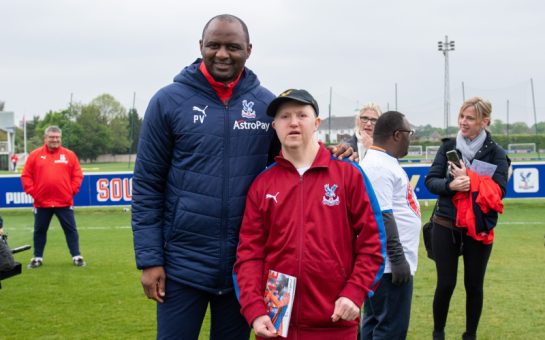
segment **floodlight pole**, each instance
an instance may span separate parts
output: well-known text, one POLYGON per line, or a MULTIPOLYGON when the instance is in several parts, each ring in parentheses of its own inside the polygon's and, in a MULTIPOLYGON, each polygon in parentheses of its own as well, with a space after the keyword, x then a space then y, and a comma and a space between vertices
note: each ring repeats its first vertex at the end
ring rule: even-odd
POLYGON ((508 145, 509 143, 509 132, 510 134, 509 127, 509 100, 507 100, 506 115, 506 124, 507 140, 508 145))
POLYGON ((447 138, 449 134, 448 131, 450 103, 449 73, 449 60, 448 56, 450 51, 455 51, 455 41, 448 41, 448 36, 445 36, 445 42, 439 41, 438 44, 438 50, 444 54, 445 60, 444 83, 444 114, 445 134, 447 138))
MULTIPOLYGON (((533 105, 534 121, 535 133, 536 137, 536 141, 538 141, 537 118, 536 109, 535 98, 534 87, 533 78, 530 79, 531 85, 532 99, 533 105)), ((536 147, 538 156, 538 159, 541 159, 539 148, 540 147, 536 147)))
POLYGON ((135 111, 135 100, 136 94, 137 93, 133 92, 133 96, 132 107, 129 114, 129 126, 130 124, 129 130, 130 128, 129 135, 129 144, 128 167, 129 171, 131 168, 131 158, 133 150, 132 149, 133 142, 134 136, 134 130, 133 132, 134 126, 134 120, 133 116, 135 111))
POLYGON ((398 90, 397 83, 395 83, 395 111, 398 111, 398 90))
POLYGON ((327 142, 330 143, 332 143, 331 130, 331 120, 332 102, 332 87, 330 86, 329 98, 328 117, 328 135, 329 137, 327 142))

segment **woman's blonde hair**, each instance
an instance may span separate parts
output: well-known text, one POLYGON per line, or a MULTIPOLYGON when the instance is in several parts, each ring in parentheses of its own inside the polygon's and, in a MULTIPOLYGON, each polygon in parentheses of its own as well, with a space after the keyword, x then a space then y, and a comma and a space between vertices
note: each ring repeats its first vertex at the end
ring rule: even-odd
POLYGON ((360 114, 367 110, 371 110, 377 113, 378 117, 382 116, 382 111, 379 105, 374 102, 368 102, 356 113, 355 118, 355 126, 354 128, 356 135, 359 135, 360 114))
POLYGON ((460 108, 459 115, 465 110, 470 107, 474 107, 477 113, 477 118, 482 121, 484 119, 488 119, 490 125, 491 120, 492 104, 487 100, 481 97, 476 96, 469 99, 464 102, 460 108))

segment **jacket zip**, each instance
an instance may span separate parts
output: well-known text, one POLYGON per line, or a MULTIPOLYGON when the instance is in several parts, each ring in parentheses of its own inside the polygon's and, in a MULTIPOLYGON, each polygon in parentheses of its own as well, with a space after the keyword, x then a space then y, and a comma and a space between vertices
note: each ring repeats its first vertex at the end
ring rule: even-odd
MULTIPOLYGON (((225 241, 227 240, 228 208, 229 178, 229 174, 230 170, 229 165, 230 133, 229 126, 229 106, 225 104, 225 112, 224 143, 223 162, 225 170, 223 176, 222 205, 220 239, 220 259, 224 259, 225 254, 224 250, 225 246, 225 241)), ((225 283, 224 278, 227 271, 227 263, 225 260, 221 267, 220 277, 218 278, 219 282, 218 287, 223 287, 225 283)), ((223 294, 221 288, 218 292, 219 296, 223 294)))
MULTIPOLYGON (((304 184, 303 175, 300 175, 300 179, 299 183, 300 189, 300 218, 300 224, 298 232, 298 270, 297 277, 299 287, 303 284, 302 279, 302 263, 303 249, 304 241, 303 243, 304 225, 304 184)), ((299 325, 299 321, 301 312, 301 294, 297 294, 296 290, 297 305, 299 306, 295 320, 295 325, 299 325)))

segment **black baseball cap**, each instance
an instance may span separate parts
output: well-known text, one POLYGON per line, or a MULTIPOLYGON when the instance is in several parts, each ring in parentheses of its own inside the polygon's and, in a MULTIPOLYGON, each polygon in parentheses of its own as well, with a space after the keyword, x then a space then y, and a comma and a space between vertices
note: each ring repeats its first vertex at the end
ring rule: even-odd
POLYGON ((318 104, 309 92, 303 89, 288 89, 282 93, 270 103, 267 109, 267 116, 275 117, 277 111, 280 105, 286 102, 291 101, 295 101, 300 103, 305 104, 311 105, 314 109, 317 117, 319 113, 319 109, 318 104))

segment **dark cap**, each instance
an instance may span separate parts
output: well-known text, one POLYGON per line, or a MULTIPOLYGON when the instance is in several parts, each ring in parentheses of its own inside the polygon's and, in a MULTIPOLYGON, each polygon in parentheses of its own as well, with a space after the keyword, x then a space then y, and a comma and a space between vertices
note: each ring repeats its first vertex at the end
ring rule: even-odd
POLYGON ((310 93, 305 90, 301 89, 288 89, 282 93, 270 103, 267 109, 267 115, 268 115, 274 118, 280 105, 286 102, 291 101, 295 101, 300 103, 305 104, 311 105, 314 109, 317 117, 319 113, 319 108, 317 103, 310 93))

